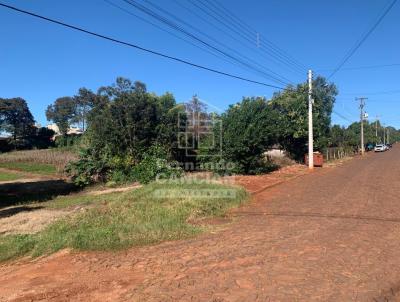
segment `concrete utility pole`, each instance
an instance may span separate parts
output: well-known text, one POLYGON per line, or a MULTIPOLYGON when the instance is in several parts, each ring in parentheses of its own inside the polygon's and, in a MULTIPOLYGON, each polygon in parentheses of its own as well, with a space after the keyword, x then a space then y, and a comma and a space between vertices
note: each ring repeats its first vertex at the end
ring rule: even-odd
POLYGON ((391 143, 389 141, 389 136, 390 128, 388 128, 387 131, 387 144, 391 143))
POLYGON ((386 144, 386 129, 384 125, 383 130, 383 143, 386 144))
POLYGON ((313 113, 312 106, 313 108, 312 89, 312 70, 308 70, 308 83, 309 87, 308 96, 308 165, 310 170, 314 169, 313 146, 313 113))
POLYGON ((363 156, 365 152, 364 143, 364 129, 363 125, 364 117, 364 112, 365 100, 368 99, 364 97, 360 97, 355 99, 360 101, 360 115, 361 133, 361 153, 363 156))

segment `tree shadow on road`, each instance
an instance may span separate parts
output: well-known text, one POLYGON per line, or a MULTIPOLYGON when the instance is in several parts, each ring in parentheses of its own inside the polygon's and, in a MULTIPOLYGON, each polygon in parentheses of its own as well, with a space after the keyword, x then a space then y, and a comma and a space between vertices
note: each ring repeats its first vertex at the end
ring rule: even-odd
POLYGON ((2 208, 22 203, 41 202, 49 200, 57 196, 62 195, 68 195, 69 193, 78 191, 80 188, 71 183, 61 179, 59 180, 40 180, 32 182, 19 182, 0 184, 0 208, 2 208))

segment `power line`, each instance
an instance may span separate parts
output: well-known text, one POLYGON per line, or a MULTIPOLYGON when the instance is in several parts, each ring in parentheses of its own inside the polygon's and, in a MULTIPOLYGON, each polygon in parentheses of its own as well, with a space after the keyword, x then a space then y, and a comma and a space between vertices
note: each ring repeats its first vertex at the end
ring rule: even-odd
MULTIPOLYGON (((254 36, 259 33, 259 32, 236 15, 226 7, 216 0, 211 1, 205 0, 206 2, 210 4, 216 8, 224 15, 231 19, 233 23, 231 24, 237 25, 241 27, 251 35, 249 36, 254 36)), ((286 52, 271 41, 267 39, 262 39, 262 43, 265 40, 267 47, 276 52, 279 53, 289 61, 293 62, 294 65, 296 65, 303 71, 307 69, 303 64, 295 59, 286 52)))
MULTIPOLYGON (((232 55, 214 46, 195 35, 186 30, 174 22, 162 16, 151 9, 133 0, 123 0, 123 1, 139 10, 148 15, 174 29, 182 33, 190 38, 231 59, 235 61, 252 70, 253 70, 278 83, 286 85, 291 81, 285 83, 286 79, 284 77, 277 75, 283 79, 281 79, 275 76, 271 75, 248 63, 243 61, 232 55)), ((173 15, 171 13, 167 12, 169 15, 173 15)), ((174 18, 178 19, 175 15, 174 18)), ((157 6, 154 3, 153 6, 157 6)), ((190 25, 190 27, 195 28, 190 25)))
MULTIPOLYGON (((255 43, 255 38, 259 37, 259 33, 255 31, 254 32, 250 31, 244 32, 240 25, 244 21, 240 21, 236 16, 236 21, 235 19, 227 14, 228 9, 226 8, 222 10, 216 6, 212 1, 204 0, 208 3, 205 3, 201 0, 197 1, 189 0, 189 2, 204 13, 223 25, 230 30, 248 42, 254 45, 255 43), (227 15, 231 20, 233 18, 233 21, 226 18, 227 15)), ((299 64, 294 60, 287 55, 270 41, 266 40, 268 50, 263 48, 264 43, 264 39, 259 39, 258 48, 261 53, 266 54, 271 57, 291 68, 295 71, 303 74, 306 68, 299 64)))
POLYGON ((5 4, 0 2, 0 6, 11 10, 43 20, 71 29, 93 36, 113 42, 122 45, 130 47, 149 53, 184 64, 218 74, 233 78, 252 83, 274 88, 279 89, 285 89, 285 88, 261 82, 253 80, 218 70, 201 65, 182 59, 168 55, 134 44, 120 40, 107 36, 100 34, 72 25, 53 19, 40 15, 5 4))
MULTIPOLYGON (((239 33, 239 38, 238 38, 236 37, 228 31, 221 28, 218 24, 212 23, 215 29, 216 29, 221 32, 225 35, 230 37, 231 39, 239 44, 244 47, 252 51, 257 54, 269 59, 271 58, 262 52, 257 48, 252 47, 249 45, 254 45, 253 41, 244 36, 244 37, 239 33), (244 43, 243 41, 239 39, 240 37, 241 38, 245 41, 250 43, 248 44, 244 43)), ((210 21, 192 9, 181 3, 177 0, 173 0, 177 5, 183 8, 193 15, 195 16, 207 24, 210 24, 210 21)), ((277 60, 282 60, 282 63, 286 65, 286 67, 289 67, 293 71, 303 74, 303 73, 298 70, 293 68, 290 64, 284 61, 278 57, 277 60)), ((202 11, 206 14, 208 13, 204 10, 194 2, 192 2, 192 4, 202 11)), ((217 19, 218 23, 222 23, 224 25, 221 21, 222 20, 217 19)), ((273 55, 269 55, 274 57, 273 55)))
POLYGON ((342 67, 354 54, 367 39, 382 21, 392 8, 398 0, 393 0, 388 7, 387 7, 374 24, 361 38, 347 53, 338 65, 334 70, 329 76, 328 79, 329 79, 339 71, 342 67))
POLYGON ((221 55, 215 53, 210 51, 209 50, 194 43, 160 26, 155 23, 140 16, 128 10, 121 6, 116 4, 109 0, 103 0, 103 1, 112 6, 122 11, 127 14, 131 15, 140 20, 155 27, 160 30, 169 34, 180 40, 185 42, 199 49, 208 53, 213 56, 223 60, 228 63, 238 65, 236 66, 243 67, 241 66, 235 62, 230 61, 221 55))
POLYGON ((112 6, 132 16, 159 29, 160 30, 169 34, 180 40, 185 42, 212 55, 216 57, 225 60, 226 62, 233 63, 225 59, 225 58, 206 49, 179 36, 170 31, 165 29, 158 25, 124 8, 108 0, 103 0, 103 1, 112 6))
MULTIPOLYGON (((379 65, 361 66, 355 67, 341 68, 342 71, 347 70, 355 70, 370 69, 374 69, 387 67, 391 67, 400 66, 400 63, 394 63, 392 64, 383 64, 379 65)), ((315 69, 318 71, 331 71, 336 70, 333 68, 324 68, 320 69, 315 69)))
POLYGON ((341 95, 362 95, 385 95, 396 94, 400 93, 400 90, 391 90, 387 91, 383 91, 362 93, 341 93, 341 95))
MULTIPOLYGON (((279 78, 278 81, 287 85, 287 84, 292 83, 290 80, 283 76, 264 66, 250 58, 240 53, 235 49, 222 43, 220 40, 216 39, 205 33, 201 30, 189 23, 161 7, 148 0, 142 0, 147 3, 159 11, 169 16, 175 20, 188 27, 191 28, 202 35, 223 47, 237 54, 241 57, 248 61, 253 62, 251 63, 256 64, 252 66, 259 66, 268 72, 273 74, 277 77, 273 77, 274 79, 279 78), (279 79, 284 79, 282 80, 279 79)), ((136 2, 133 0, 122 0, 128 2, 136 2)), ((271 74, 267 76, 271 79, 271 74)))
POLYGON ((349 119, 349 118, 342 114, 334 110, 333 109, 332 113, 336 114, 336 115, 345 120, 351 123, 353 123, 353 121, 349 119))

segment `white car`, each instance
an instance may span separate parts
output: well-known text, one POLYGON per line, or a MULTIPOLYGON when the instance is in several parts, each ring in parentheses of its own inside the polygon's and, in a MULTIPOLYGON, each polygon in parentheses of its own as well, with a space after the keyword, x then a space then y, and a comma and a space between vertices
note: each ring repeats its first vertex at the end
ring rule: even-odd
POLYGON ((377 152, 383 152, 387 150, 387 147, 385 145, 381 144, 377 144, 374 148, 374 151, 377 152))

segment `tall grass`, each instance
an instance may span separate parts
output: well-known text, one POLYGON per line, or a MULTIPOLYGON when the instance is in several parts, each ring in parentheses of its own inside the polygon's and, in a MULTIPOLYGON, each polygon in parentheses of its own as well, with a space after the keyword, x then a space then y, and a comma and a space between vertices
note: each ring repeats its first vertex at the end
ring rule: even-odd
POLYGON ((46 149, 42 150, 15 151, 1 154, 0 155, 0 163, 30 163, 45 164, 54 166, 58 173, 62 173, 65 167, 69 162, 77 159, 78 157, 76 154, 70 151, 53 149, 46 149))

